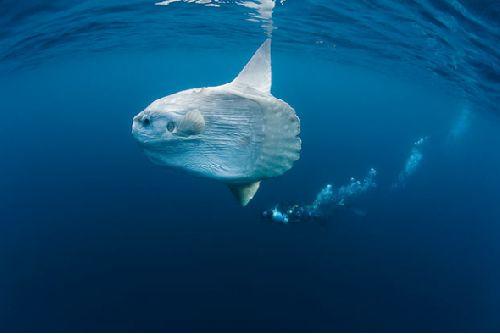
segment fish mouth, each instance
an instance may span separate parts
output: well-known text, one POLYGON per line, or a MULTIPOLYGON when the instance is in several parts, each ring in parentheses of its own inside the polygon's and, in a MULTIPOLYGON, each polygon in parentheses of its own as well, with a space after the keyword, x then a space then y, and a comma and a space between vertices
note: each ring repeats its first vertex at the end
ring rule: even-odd
POLYGON ((148 146, 153 145, 164 144, 167 140, 163 138, 158 138, 158 136, 153 136, 144 131, 139 123, 142 118, 138 115, 133 118, 131 133, 136 142, 141 146, 148 146))

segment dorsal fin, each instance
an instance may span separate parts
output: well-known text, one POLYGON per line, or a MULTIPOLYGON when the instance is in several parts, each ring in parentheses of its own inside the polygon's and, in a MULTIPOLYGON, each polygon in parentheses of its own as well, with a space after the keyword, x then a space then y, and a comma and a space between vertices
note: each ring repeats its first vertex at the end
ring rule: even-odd
POLYGON ((232 84, 241 89, 244 89, 250 87, 263 93, 270 94, 272 82, 271 57, 271 39, 267 39, 260 47, 238 75, 233 81, 232 84))
POLYGON ((260 181, 257 181, 257 182, 245 184, 228 184, 229 188, 233 194, 242 206, 245 206, 252 200, 260 185, 260 181))

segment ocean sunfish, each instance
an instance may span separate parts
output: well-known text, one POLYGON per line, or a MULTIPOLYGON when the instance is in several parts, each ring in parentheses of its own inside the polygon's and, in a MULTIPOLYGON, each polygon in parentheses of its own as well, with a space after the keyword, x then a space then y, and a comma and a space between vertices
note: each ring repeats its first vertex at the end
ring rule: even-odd
POLYGON ((261 180, 281 175, 292 167, 294 161, 299 159, 301 147, 300 132, 300 122, 293 108, 284 101, 271 96, 272 73, 271 68, 271 42, 269 38, 264 42, 244 68, 232 82, 214 87, 188 89, 156 100, 133 118, 132 134, 150 160, 157 164, 183 170, 193 174, 218 180, 227 184, 234 195, 242 205, 248 204, 258 190, 261 180))

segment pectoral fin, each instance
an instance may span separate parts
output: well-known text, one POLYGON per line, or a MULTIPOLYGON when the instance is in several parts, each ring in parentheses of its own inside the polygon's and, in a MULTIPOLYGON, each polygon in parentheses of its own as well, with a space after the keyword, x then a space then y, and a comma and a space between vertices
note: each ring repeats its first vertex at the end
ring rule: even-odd
POLYGON ((187 136, 196 135, 202 133, 205 127, 205 120, 203 116, 199 110, 189 110, 186 114, 182 119, 179 124, 176 133, 180 136, 187 136))
POLYGON ((260 181, 257 181, 257 182, 245 184, 232 184, 228 185, 229 188, 233 194, 242 206, 245 206, 252 200, 260 185, 260 181))

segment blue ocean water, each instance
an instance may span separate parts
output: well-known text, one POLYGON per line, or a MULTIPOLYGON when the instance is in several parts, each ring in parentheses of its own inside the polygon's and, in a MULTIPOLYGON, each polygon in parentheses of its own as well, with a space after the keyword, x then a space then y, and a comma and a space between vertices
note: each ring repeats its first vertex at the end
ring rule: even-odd
POLYGON ((2 1, 0 5, 0 97, 3 117, 0 128, 0 331, 500 331, 500 178, 499 83, 500 5, 498 1, 419 0, 402 2, 389 0, 340 2, 323 0, 277 1, 270 16, 269 1, 175 1, 156 6, 154 1, 2 1), (188 88, 219 85, 231 81, 272 31, 273 94, 292 105, 301 121, 302 154, 292 169, 280 177, 264 181, 253 202, 241 208, 223 184, 158 167, 147 160, 131 136, 131 118, 157 98, 188 88), (362 178, 371 167, 377 169, 377 187, 356 200, 355 206, 367 213, 336 212, 323 224, 270 224, 260 218, 261 212, 279 203, 311 203, 327 182, 339 187, 353 177, 362 178))

